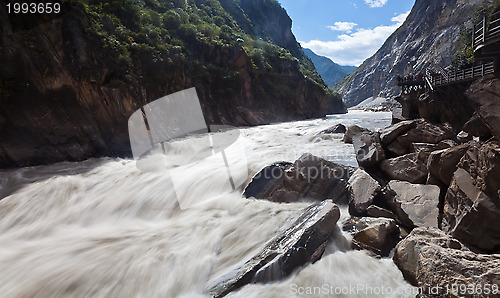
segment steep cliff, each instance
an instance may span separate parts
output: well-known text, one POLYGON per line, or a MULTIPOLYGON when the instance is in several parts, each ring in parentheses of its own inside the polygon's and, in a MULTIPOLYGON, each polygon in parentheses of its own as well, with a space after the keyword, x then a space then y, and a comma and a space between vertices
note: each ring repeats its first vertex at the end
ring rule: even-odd
POLYGON ((7 14, 5 0, 1 0, 0 15, 0 143, 0 167, 29 165, 67 160, 80 160, 93 156, 130 156, 127 126, 128 117, 138 108, 165 95, 191 87, 196 87, 206 120, 210 124, 252 125, 264 123, 317 117, 346 111, 339 97, 329 91, 291 33, 291 19, 275 0, 260 0, 118 1, 68 0, 62 2, 61 14, 7 14))
POLYGON ((368 59, 353 73, 337 84, 337 89, 343 96, 347 106, 353 106, 370 97, 381 97, 390 98, 398 95, 400 90, 396 85, 396 76, 422 72, 426 68, 434 65, 439 66, 446 66, 450 64, 456 51, 455 45, 460 36, 460 26, 469 22, 470 15, 473 9, 479 5, 484 0, 444 0, 440 1, 426 0, 417 0, 408 18, 398 30, 390 36, 376 54, 368 59))

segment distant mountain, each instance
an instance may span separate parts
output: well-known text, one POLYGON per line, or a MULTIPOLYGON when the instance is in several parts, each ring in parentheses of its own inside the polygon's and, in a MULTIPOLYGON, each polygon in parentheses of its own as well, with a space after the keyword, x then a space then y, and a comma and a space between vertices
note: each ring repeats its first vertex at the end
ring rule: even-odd
POLYGON ((449 66, 457 50, 455 46, 460 37, 461 26, 466 23, 470 28, 470 21, 471 13, 481 4, 491 0, 444 0, 440 1, 428 0, 417 0, 409 16, 402 26, 391 35, 377 53, 368 59, 353 73, 336 84, 337 91, 343 95, 344 101, 348 107, 353 107, 369 98, 393 98, 401 92, 396 83, 396 76, 422 72, 429 66, 449 66))
POLYGON ((317 71, 322 77, 325 82, 329 87, 333 87, 335 83, 336 83, 356 70, 357 67, 353 66, 342 66, 334 62, 330 59, 326 57, 317 55, 309 49, 304 48, 303 50, 306 55, 310 58, 315 66, 317 71))

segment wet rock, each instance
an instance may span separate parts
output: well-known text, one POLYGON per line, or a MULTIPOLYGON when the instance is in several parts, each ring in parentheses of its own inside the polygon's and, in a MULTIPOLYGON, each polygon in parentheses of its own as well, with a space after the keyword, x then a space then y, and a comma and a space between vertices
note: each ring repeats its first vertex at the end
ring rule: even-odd
POLYGON ((208 286, 206 292, 215 297, 222 297, 235 290, 247 284, 257 282, 268 282, 283 279, 298 268, 308 263, 312 263, 316 261, 322 256, 328 240, 336 228, 336 224, 340 216, 340 209, 330 200, 325 200, 314 204, 307 208, 303 213, 290 227, 267 244, 264 249, 231 273, 214 281, 212 285, 208 286))
POLYGON ((328 134, 341 133, 345 133, 346 131, 346 127, 342 124, 337 124, 327 129, 320 132, 317 134, 328 134))
POLYGON ((349 196, 349 210, 351 214, 356 215, 361 215, 365 213, 367 208, 372 204, 374 199, 381 189, 380 184, 367 173, 361 169, 357 169, 354 173, 349 180, 348 192, 349 196))
POLYGON ((373 218, 363 217, 357 222, 356 227, 358 231, 353 238, 353 243, 355 247, 371 251, 380 256, 384 257, 388 256, 390 252, 398 242, 399 238, 399 230, 394 219, 384 218, 373 218))
POLYGON ((488 252, 500 252, 500 226, 498 222, 500 218, 500 178, 500 148, 497 144, 472 145, 462 159, 455 173, 445 198, 444 206, 443 229, 462 241, 488 252))
POLYGON ((424 183, 426 180, 428 172, 427 171, 427 167, 419 158, 419 153, 411 153, 399 157, 383 160, 379 166, 383 173, 387 175, 390 179, 397 180, 407 181, 413 183, 424 183))
POLYGON ((473 136, 466 132, 462 131, 458 133, 456 137, 457 141, 461 144, 471 141, 473 138, 473 136))
POLYGON ((381 131, 381 135, 380 136, 382 143, 382 144, 387 145, 394 141, 398 136, 406 132, 412 128, 416 127, 416 122, 413 120, 408 120, 406 121, 402 121, 398 123, 385 128, 381 131))
POLYGON ((366 212, 368 215, 368 216, 377 218, 382 217, 386 218, 397 219, 397 216, 392 212, 384 208, 380 207, 376 205, 372 205, 367 208, 366 212))
POLYGON ((385 153, 380 141, 379 133, 375 132, 362 132, 356 134, 352 137, 353 145, 356 153, 356 157, 358 164, 362 167, 371 167, 377 165, 381 161, 385 159, 385 153))
POLYGON ((498 285, 500 281, 500 256, 479 254, 472 252, 457 240, 438 229, 432 228, 416 228, 403 240, 397 244, 393 259, 407 280, 414 285, 421 287, 425 293, 429 294, 432 288, 437 292, 425 296, 458 297, 467 295, 451 292, 451 285, 471 285, 484 287, 484 285, 498 285))
POLYGON ((347 204, 347 182, 354 169, 328 161, 310 154, 305 154, 293 163, 280 163, 269 166, 265 168, 254 177, 244 191, 244 195, 248 198, 253 197, 257 199, 264 199, 275 202, 285 203, 296 202, 302 200, 319 200, 332 199, 337 203, 347 204))
POLYGON ((427 166, 430 174, 437 178, 446 185, 450 185, 453 174, 456 170, 459 162, 469 148, 469 144, 463 144, 458 146, 457 146, 446 149, 440 150, 435 151, 430 154, 428 159, 427 166))
POLYGON ((363 132, 369 132, 370 130, 356 125, 352 125, 348 127, 344 135, 343 140, 346 143, 352 143, 353 141, 352 139, 354 135, 363 132))
POLYGON ((438 209, 440 189, 438 186, 430 185, 426 185, 412 184, 408 182, 392 180, 388 183, 383 192, 383 196, 387 204, 389 204, 397 216, 400 223, 408 227, 438 227, 439 207, 438 209))

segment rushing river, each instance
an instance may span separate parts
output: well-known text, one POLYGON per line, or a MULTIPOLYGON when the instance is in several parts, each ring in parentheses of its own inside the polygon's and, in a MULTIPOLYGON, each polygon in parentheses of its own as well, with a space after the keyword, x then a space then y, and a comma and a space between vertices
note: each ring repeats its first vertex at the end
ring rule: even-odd
MULTIPOLYGON (((227 172, 217 164, 202 161, 193 166, 183 167, 175 173, 177 193, 182 192, 193 200, 211 198, 210 202, 196 207, 181 210, 169 175, 163 171, 147 172, 140 171, 133 160, 104 158, 75 163, 60 163, 48 166, 30 167, 0 172, 0 234, 0 297, 204 297, 204 290, 210 282, 251 257, 297 215, 308 203, 278 204, 265 201, 248 200, 241 197, 242 187, 231 193, 224 192, 218 182, 227 178, 227 172)), ((269 284, 254 284, 246 286, 227 297, 237 297, 402 297, 401 293, 412 289, 390 259, 374 259, 364 252, 349 249, 349 236, 342 234, 339 229, 321 260, 306 267, 285 280, 269 284)), ((352 146, 341 142, 341 135, 315 135, 336 123, 356 124, 377 130, 390 124, 390 113, 374 113, 354 111, 346 115, 336 115, 326 119, 286 123, 242 129, 238 143, 245 148, 245 156, 228 154, 228 158, 245 159, 249 169, 248 176, 235 177, 247 181, 264 166, 280 160, 292 161, 307 152, 347 165, 356 165, 352 146)), ((342 208, 342 222, 347 216, 346 208, 342 208)))

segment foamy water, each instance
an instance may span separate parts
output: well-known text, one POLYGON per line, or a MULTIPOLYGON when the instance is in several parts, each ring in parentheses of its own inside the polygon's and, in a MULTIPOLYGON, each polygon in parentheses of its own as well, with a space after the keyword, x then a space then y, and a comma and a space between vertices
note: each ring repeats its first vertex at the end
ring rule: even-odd
MULTIPOLYGON (((259 248, 293 221, 307 203, 281 204, 241 198, 242 186, 230 194, 222 181, 227 180, 227 171, 217 163, 203 161, 170 171, 142 172, 133 160, 104 158, 75 163, 61 163, 52 165, 0 171, 0 197, 0 253, 0 297, 205 297, 204 290, 209 283, 253 256, 259 248), (194 208, 181 209, 177 199, 179 192, 193 200, 211 201, 194 208)), ((360 251, 354 251, 349 248, 349 241, 339 228, 321 260, 300 270, 285 280, 269 284, 248 285, 228 296, 233 297, 325 297, 337 294, 341 297, 400 297, 403 290, 411 289, 390 259, 375 259, 360 251), (358 291, 351 292, 354 285, 358 291), (386 289, 384 293, 373 292, 386 289)), ((390 124, 390 113, 372 113, 355 111, 345 115, 333 116, 326 120, 321 119, 256 127, 242 130, 238 144, 244 147, 245 155, 228 152, 228 159, 245 159, 249 170, 236 174, 235 179, 246 182, 263 167, 274 162, 284 160, 293 161, 306 151, 346 165, 356 166, 352 146, 341 142, 341 135, 315 135, 320 131, 336 123, 357 124, 373 129, 381 128, 390 124)), ((342 208, 344 219, 348 216, 346 208, 342 208)))

